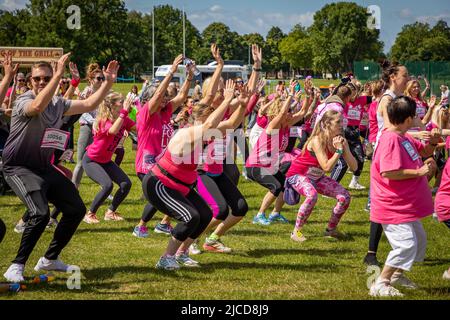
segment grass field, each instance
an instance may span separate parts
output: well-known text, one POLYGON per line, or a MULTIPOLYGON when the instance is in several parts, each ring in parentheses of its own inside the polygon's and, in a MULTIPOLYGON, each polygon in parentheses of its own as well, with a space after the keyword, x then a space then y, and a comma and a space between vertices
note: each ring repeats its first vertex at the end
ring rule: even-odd
MULTIPOLYGON (((196 269, 183 269, 177 272, 158 271, 154 267, 167 242, 167 236, 155 234, 152 230, 148 239, 138 239, 132 236, 132 230, 139 220, 144 205, 140 183, 134 172, 134 153, 128 139, 126 145, 126 155, 122 167, 132 179, 133 187, 128 197, 119 209, 127 221, 121 222, 104 222, 94 226, 82 223, 70 243, 62 253, 61 259, 67 263, 78 265, 82 271, 81 290, 68 290, 66 284, 69 274, 57 274, 57 280, 48 284, 31 285, 31 278, 37 274, 32 268, 44 253, 52 237, 52 231, 45 231, 29 260, 24 273, 27 278, 28 290, 20 293, 1 295, 0 299, 89 299, 171 299, 175 300, 220 299, 242 300, 251 299, 328 299, 332 300, 349 299, 370 299, 366 283, 370 275, 362 262, 367 246, 369 232, 368 213, 363 210, 367 199, 367 191, 352 193, 352 202, 340 225, 340 230, 349 235, 346 239, 338 242, 325 239, 322 235, 334 204, 333 200, 320 197, 315 209, 304 231, 309 240, 300 244, 290 240, 289 235, 292 230, 298 208, 286 206, 283 212, 291 222, 287 225, 277 224, 265 227, 253 225, 251 221, 266 191, 258 185, 241 179, 239 186, 246 198, 250 209, 246 218, 224 237, 223 241, 234 249, 232 255, 205 253, 195 257, 203 267, 196 269)), ((417 291, 403 290, 407 299, 450 299, 450 282, 442 280, 442 273, 450 266, 449 229, 428 217, 423 223, 428 234, 427 260, 423 263, 415 265, 409 277, 422 287, 417 291)), ((14 225, 24 212, 24 206, 14 195, 0 196, 0 216, 8 227, 6 237, 0 245, 0 273, 5 272, 16 253, 21 236, 13 232, 14 225)), ((84 176, 80 190, 86 206, 90 205, 99 187, 84 176)), ((383 235, 379 250, 379 259, 383 262, 391 248, 383 235)), ((361 183, 368 185, 368 163, 367 161, 361 183)), ((151 231, 161 216, 159 212, 150 223, 151 231)), ((108 202, 97 212, 101 219, 107 208, 108 202)), ((351 175, 347 173, 342 185, 347 186, 351 175)), ((121 85, 116 88, 121 91, 132 86, 121 85)))

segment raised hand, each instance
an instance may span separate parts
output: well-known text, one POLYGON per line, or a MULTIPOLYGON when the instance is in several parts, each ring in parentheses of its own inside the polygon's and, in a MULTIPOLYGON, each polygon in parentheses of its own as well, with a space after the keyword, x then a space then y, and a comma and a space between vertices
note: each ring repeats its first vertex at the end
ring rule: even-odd
POLYGON ((230 79, 226 81, 226 83, 224 93, 224 98, 230 100, 234 98, 235 92, 235 81, 234 81, 230 79))
POLYGON ((66 54, 60 57, 60 58, 56 64, 56 71, 55 68, 52 64, 52 66, 54 69, 54 75, 61 77, 64 75, 66 65, 69 60, 71 54, 70 52, 66 54))
POLYGON ((436 105, 436 103, 437 99, 435 95, 433 95, 428 102, 428 104, 430 108, 434 108, 436 105))
POLYGON ((211 46, 211 52, 214 58, 218 64, 224 64, 224 62, 220 54, 220 50, 217 46, 217 45, 213 43, 211 46))
POLYGON ((17 64, 13 65, 12 60, 12 54, 9 50, 5 55, 3 60, 0 64, 3 66, 5 74, 5 77, 7 77, 11 79, 13 79, 15 74, 17 73, 19 66, 19 64, 17 64))
POLYGON ((257 84, 256 88, 255 93, 259 93, 260 94, 265 87, 266 83, 262 78, 257 84))
POLYGON ((69 65, 70 72, 72 77, 72 79, 76 80, 80 79, 80 77, 78 69, 76 64, 72 62, 70 62, 69 65))
POLYGON ((247 105, 251 95, 251 93, 249 89, 247 84, 241 89, 240 94, 238 99, 241 104, 242 105, 246 106, 247 105))
POLYGON ((341 151, 344 147, 344 138, 341 136, 337 136, 333 138, 333 147, 336 149, 340 149, 341 151))
POLYGON ((125 100, 123 105, 123 109, 125 109, 128 113, 131 112, 133 103, 133 100, 131 96, 130 96, 125 99, 127 100, 125 100))
POLYGON ((117 74, 120 67, 119 62, 115 60, 111 61, 110 61, 107 68, 103 67, 103 72, 105 79, 106 82, 114 83, 115 82, 117 78, 117 74))
POLYGON ((194 75, 194 71, 196 66, 195 61, 192 60, 192 64, 190 64, 187 66, 188 76, 190 78, 192 78, 194 75))
POLYGON ((262 50, 257 44, 253 44, 252 47, 252 54, 255 65, 256 64, 260 67, 262 63, 262 50))
POLYGON ((177 56, 174 60, 172 65, 171 70, 172 73, 176 73, 177 69, 178 71, 178 67, 181 63, 182 65, 183 59, 183 55, 181 54, 177 56))

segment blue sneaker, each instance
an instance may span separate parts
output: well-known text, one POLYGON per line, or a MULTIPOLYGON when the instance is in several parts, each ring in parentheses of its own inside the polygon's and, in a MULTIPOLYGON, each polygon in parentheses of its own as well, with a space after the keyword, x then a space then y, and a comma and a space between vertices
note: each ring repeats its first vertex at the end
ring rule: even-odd
POLYGON ((287 219, 279 213, 275 214, 271 214, 269 217, 269 221, 272 223, 276 222, 285 223, 289 223, 288 219, 287 219))
POLYGON ((154 231, 156 233, 170 235, 173 229, 173 227, 169 224, 163 224, 159 223, 155 226, 154 231))
POLYGON ((258 224, 266 226, 271 224, 271 222, 267 219, 265 215, 261 215, 257 214, 253 219, 253 224, 258 224))
POLYGON ((136 226, 134 229, 133 234, 135 237, 140 238, 147 238, 149 236, 148 229, 146 226, 136 226))

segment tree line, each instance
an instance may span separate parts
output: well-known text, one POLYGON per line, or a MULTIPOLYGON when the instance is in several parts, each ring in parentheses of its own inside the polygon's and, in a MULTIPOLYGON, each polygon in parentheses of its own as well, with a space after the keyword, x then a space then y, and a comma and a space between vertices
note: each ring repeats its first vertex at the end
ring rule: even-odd
MULTIPOLYGON (((121 76, 136 76, 152 69, 152 15, 126 9, 124 1, 118 0, 31 0, 25 9, 12 11, 0 11, 0 45, 7 46, 62 47, 64 51, 73 53, 73 59, 79 66, 81 70, 89 63, 94 61, 103 64, 113 58, 121 61, 121 76), (72 30, 67 27, 68 14, 65 10, 74 3, 81 8, 81 30, 72 30)), ((264 51, 263 71, 314 70, 319 73, 328 72, 335 74, 352 70, 354 60, 377 60, 386 56, 382 53, 384 44, 379 40, 379 30, 368 29, 366 8, 351 2, 340 2, 326 5, 314 14, 314 23, 307 28, 299 24, 295 25, 289 33, 285 34, 279 27, 273 26, 265 37, 258 33, 241 35, 232 31, 225 23, 213 22, 201 32, 186 18, 186 55, 201 64, 207 63, 210 58, 209 47, 212 42, 218 43, 224 59, 248 61, 249 46, 253 43, 260 45, 264 51)), ((392 58, 399 60, 449 60, 450 48, 450 29, 443 20, 434 27, 421 23, 405 26, 398 36, 391 53, 392 58)), ((183 26, 182 11, 169 5, 162 5, 154 7, 155 23, 155 65, 169 64, 183 49, 183 26)))

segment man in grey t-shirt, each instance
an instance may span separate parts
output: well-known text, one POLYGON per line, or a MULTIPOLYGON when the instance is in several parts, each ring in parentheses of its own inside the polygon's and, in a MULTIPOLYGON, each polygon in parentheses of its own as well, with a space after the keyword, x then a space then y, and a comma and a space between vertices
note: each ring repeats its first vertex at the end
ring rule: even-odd
POLYGON ((70 240, 85 215, 86 209, 78 191, 70 180, 52 166, 51 162, 55 148, 64 149, 68 139, 67 134, 59 130, 63 123, 63 116, 68 116, 85 113, 94 110, 107 95, 117 77, 118 65, 117 61, 110 62, 104 73, 106 80, 97 92, 87 99, 70 101, 58 97, 54 97, 54 93, 64 73, 65 67, 71 53, 61 56, 55 71, 49 64, 44 62, 35 64, 32 68, 32 90, 21 96, 15 102, 11 122, 11 131, 5 146, 4 153, 5 176, 6 180, 16 194, 26 206, 29 214, 29 219, 25 228, 17 255, 4 275, 9 282, 24 282, 23 271, 27 261, 49 220, 49 201, 62 211, 62 217, 55 231, 53 239, 46 253, 38 262, 34 269, 38 271, 58 271, 67 272, 68 266, 58 259, 60 253, 70 240))

